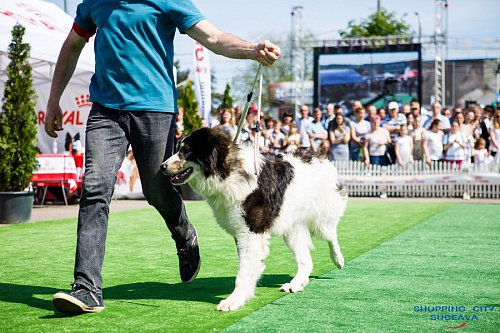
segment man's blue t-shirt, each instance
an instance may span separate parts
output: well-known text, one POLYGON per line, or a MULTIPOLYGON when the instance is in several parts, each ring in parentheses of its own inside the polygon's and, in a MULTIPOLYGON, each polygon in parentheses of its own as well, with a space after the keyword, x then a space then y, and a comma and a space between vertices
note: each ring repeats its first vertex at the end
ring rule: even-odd
POLYGON ((91 80, 90 89, 90 100, 114 109, 135 111, 139 110, 168 112, 173 113, 177 112, 177 90, 175 86, 173 74, 173 43, 176 27, 181 33, 205 18, 190 0, 148 0, 144 1, 92 0, 85 0, 78 6, 74 28, 78 34, 88 38, 98 28, 94 44, 95 54, 95 73, 91 80))

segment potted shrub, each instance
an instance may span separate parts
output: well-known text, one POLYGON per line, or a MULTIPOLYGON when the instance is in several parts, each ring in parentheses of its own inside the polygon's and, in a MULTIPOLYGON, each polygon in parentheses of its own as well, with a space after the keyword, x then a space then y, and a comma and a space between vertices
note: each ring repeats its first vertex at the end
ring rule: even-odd
POLYGON ((25 28, 18 24, 13 27, 12 34, 12 41, 9 47, 9 56, 10 62, 7 68, 7 79, 2 100, 2 106, 0 114, 0 223, 14 223, 30 221, 33 204, 33 192, 29 190, 31 177, 37 166, 36 157, 37 132, 35 108, 36 94, 32 84, 32 69, 28 61, 30 49, 29 44, 23 42, 25 28))

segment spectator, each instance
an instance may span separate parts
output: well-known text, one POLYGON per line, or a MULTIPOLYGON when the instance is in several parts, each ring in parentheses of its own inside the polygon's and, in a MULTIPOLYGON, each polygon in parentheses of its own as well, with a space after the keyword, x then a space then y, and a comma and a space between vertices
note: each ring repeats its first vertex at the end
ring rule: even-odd
POLYGON ((404 124, 400 126, 400 136, 396 138, 395 147, 395 155, 398 163, 402 168, 410 163, 413 163, 413 150, 414 150, 412 138, 409 135, 408 126, 404 124))
POLYGON ((425 129, 421 126, 422 122, 421 116, 416 116, 415 119, 414 124, 414 128, 412 133, 413 145, 414 150, 413 151, 413 156, 415 160, 423 160, 424 155, 423 150, 423 137, 425 133, 425 129))
POLYGON ((237 104, 236 103, 233 107, 234 111, 234 115, 235 123, 238 124, 239 124, 240 120, 241 120, 242 112, 241 106, 237 104))
POLYGON ((258 139, 258 143, 256 143, 257 137, 257 131, 255 127, 253 127, 250 132, 249 142, 250 141, 253 145, 257 144, 258 146, 259 152, 264 154, 269 153, 269 145, 266 136, 262 135, 263 131, 260 132, 260 135, 258 135, 259 141, 258 139))
POLYGON ((378 115, 380 119, 381 123, 379 124, 383 127, 386 122, 388 119, 386 109, 382 108, 381 107, 378 111, 378 115))
POLYGON ((322 120, 322 124, 326 131, 327 129, 328 131, 330 124, 330 123, 335 117, 335 107, 333 103, 328 103, 326 106, 326 112, 322 120))
POLYGON ((328 136, 327 131, 323 127, 321 123, 322 112, 320 108, 315 108, 313 114, 313 120, 309 124, 306 131, 310 141, 310 147, 314 153, 322 153, 322 149, 325 145, 325 142, 328 136))
POLYGON ((421 114, 421 109, 420 104, 416 101, 412 101, 410 105, 412 115, 413 115, 415 119, 418 116, 420 116, 422 126, 423 126, 423 122, 424 124, 428 117, 429 116, 421 114))
POLYGON ((431 122, 430 130, 426 131, 423 137, 422 147, 423 147, 425 161, 429 165, 434 161, 442 161, 443 157, 443 138, 444 134, 441 129, 441 120, 436 118, 431 122))
POLYGON ((285 148, 285 152, 290 153, 292 153, 296 151, 300 145, 301 140, 300 135, 298 131, 297 125, 293 122, 290 126, 290 130, 289 134, 286 138, 284 144, 285 148))
POLYGON ((402 108, 402 113, 405 117, 406 116, 411 113, 411 109, 410 104, 404 104, 402 108))
POLYGON ((450 163, 455 164, 460 168, 461 168, 466 157, 467 138, 463 134, 460 130, 460 125, 456 121, 451 124, 451 128, 450 132, 443 136, 443 148, 446 161, 450 163))
POLYGON ((397 102, 393 101, 388 104, 389 114, 389 119, 385 122, 384 127, 390 134, 391 140, 391 144, 388 148, 388 152, 390 155, 391 161, 396 162, 395 148, 396 138, 400 132, 400 127, 407 124, 406 118, 403 114, 399 113, 399 106, 397 102))
POLYGON ((312 121, 312 117, 309 116, 309 108, 308 106, 304 104, 305 105, 301 105, 300 112, 301 110, 301 118, 300 118, 296 120, 297 128, 298 128, 301 141, 300 146, 301 149, 310 149, 311 145, 307 131, 307 129, 309 125, 312 121))
POLYGON ((483 138, 479 138, 476 142, 473 152, 474 165, 479 166, 486 164, 487 159, 489 155, 488 151, 486 148, 486 140, 483 138))
POLYGON ((489 132, 490 136, 490 147, 491 155, 495 157, 498 152, 499 150, 500 152, 500 109, 497 109, 494 115, 493 122, 492 120, 492 125, 489 132))
MULTIPOLYGON (((363 106, 361 102, 362 101, 356 100, 354 100, 352 106, 350 114, 353 114, 356 109, 358 108, 362 108, 363 106)), ((335 109, 335 115, 336 113, 337 109, 336 111, 335 109)))
POLYGON ((481 136, 486 142, 486 149, 488 149, 490 144, 490 142, 489 131, 492 125, 492 117, 494 113, 494 108, 490 105, 489 105, 484 108, 484 111, 483 116, 480 122, 481 136))
MULTIPOLYGON (((351 123, 350 127, 351 131, 349 146, 350 160, 357 160, 361 161, 363 159, 364 155, 363 149, 364 145, 364 139, 366 134, 370 131, 371 127, 370 122, 364 119, 365 117, 365 108, 357 108, 354 112, 355 119, 351 123)), ((375 108, 372 104, 371 107, 375 108)))
POLYGON ((451 123, 453 120, 453 116, 451 110, 448 108, 443 108, 442 113, 449 121, 451 123))
POLYGON ((413 133, 415 120, 413 115, 412 113, 408 113, 407 115, 406 113, 406 123, 407 121, 409 135, 412 136, 413 133))
POLYGON ((283 117, 283 121, 282 125, 281 130, 285 136, 288 136, 289 134, 291 125, 293 121, 293 117, 292 114, 288 113, 284 113, 283 117))
POLYGON ((345 160, 349 160, 349 151, 350 129, 346 125, 345 121, 345 117, 342 113, 338 113, 335 118, 330 124, 329 133, 330 146, 330 150, 329 159, 334 161, 345 160))
POLYGON ((390 163, 389 159, 387 155, 387 145, 390 144, 390 135, 388 131, 384 128, 380 126, 380 116, 374 116, 372 120, 371 127, 371 131, 365 135, 365 140, 364 149, 365 159, 365 163, 368 167, 369 164, 380 165, 384 166, 390 163))
POLYGON ((285 135, 282 133, 281 128, 282 123, 278 120, 277 120, 275 121, 274 122, 274 127, 272 130, 268 131, 267 137, 268 137, 270 152, 277 154, 278 153, 282 151, 285 138, 285 135))
POLYGON ((373 104, 371 104, 367 106, 367 111, 368 115, 367 115, 365 120, 367 120, 370 124, 373 117, 378 114, 376 106, 373 104))
POLYGON ((225 108, 221 110, 219 124, 214 127, 220 129, 228 134, 233 138, 236 135, 237 127, 235 124, 234 113, 233 109, 229 108, 225 108))
POLYGON ((350 123, 351 121, 347 115, 346 114, 344 108, 339 105, 336 105, 335 108, 335 115, 341 114, 344 115, 344 120, 347 127, 350 127, 350 123))
POLYGON ((423 128, 429 129, 432 123, 435 119, 439 119, 441 122, 442 131, 447 132, 450 130, 450 123, 447 117, 443 116, 441 113, 441 104, 436 102, 432 104, 431 109, 432 107, 432 116, 427 119, 423 124, 423 128))

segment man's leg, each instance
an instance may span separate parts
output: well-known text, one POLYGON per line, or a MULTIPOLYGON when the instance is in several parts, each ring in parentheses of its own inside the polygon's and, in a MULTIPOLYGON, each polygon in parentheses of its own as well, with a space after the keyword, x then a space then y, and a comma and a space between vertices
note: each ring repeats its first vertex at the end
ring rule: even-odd
POLYGON ((93 312, 101 311, 104 307, 102 299, 102 277, 101 273, 105 250, 105 244, 107 232, 109 205, 114 188, 117 172, 124 158, 128 144, 125 132, 119 124, 121 112, 105 108, 95 103, 88 119, 86 131, 85 174, 83 183, 78 222, 73 291, 72 293, 58 293, 54 295, 53 300, 54 305, 59 311, 72 313, 93 312))
POLYGON ((180 195, 173 187, 169 178, 160 171, 160 164, 173 154, 175 141, 175 115, 161 112, 130 112, 130 140, 139 172, 144 195, 150 204, 156 208, 163 218, 172 235, 178 250, 180 265, 181 280, 186 283, 191 282, 197 275, 200 264, 196 231, 189 221, 186 213, 184 204, 180 195))

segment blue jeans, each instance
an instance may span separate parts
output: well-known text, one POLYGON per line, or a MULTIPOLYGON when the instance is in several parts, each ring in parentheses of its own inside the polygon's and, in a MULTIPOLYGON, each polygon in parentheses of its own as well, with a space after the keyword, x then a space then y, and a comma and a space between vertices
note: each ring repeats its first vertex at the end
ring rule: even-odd
POLYGON ((176 244, 182 246, 195 235, 195 230, 188 220, 182 199, 177 191, 172 186, 169 178, 160 172, 160 164, 173 154, 175 135, 175 115, 161 112, 131 111, 119 111, 94 103, 87 122, 86 133, 85 171, 78 220, 76 257, 75 256, 74 286, 81 285, 94 292, 101 293, 102 285, 102 269, 107 231, 109 207, 118 171, 125 157, 129 144, 132 146, 140 176, 143 192, 149 204, 155 207, 165 221, 176 244))

